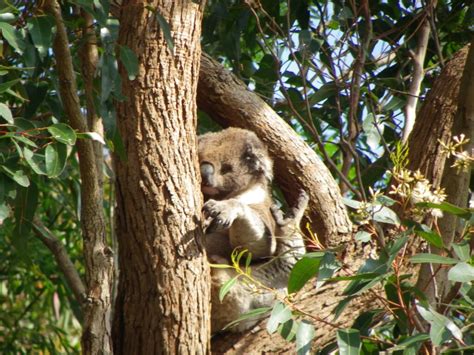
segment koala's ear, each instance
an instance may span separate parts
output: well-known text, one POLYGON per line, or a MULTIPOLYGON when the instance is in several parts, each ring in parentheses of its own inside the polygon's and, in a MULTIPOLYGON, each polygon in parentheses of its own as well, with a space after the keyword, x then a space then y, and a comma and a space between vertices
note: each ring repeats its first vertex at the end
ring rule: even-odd
POLYGON ((264 175, 267 180, 270 181, 273 179, 273 163, 269 157, 265 149, 259 144, 257 145, 249 142, 245 144, 244 154, 244 158, 246 162, 252 171, 259 173, 264 175))

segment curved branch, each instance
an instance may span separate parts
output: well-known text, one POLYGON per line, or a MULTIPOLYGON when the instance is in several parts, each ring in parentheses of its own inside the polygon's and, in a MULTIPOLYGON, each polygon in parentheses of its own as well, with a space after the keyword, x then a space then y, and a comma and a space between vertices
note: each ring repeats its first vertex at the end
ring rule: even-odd
POLYGON ((316 232, 321 242, 328 246, 334 246, 340 244, 351 231, 351 223, 341 197, 339 188, 329 171, 316 154, 289 125, 276 114, 260 97, 249 91, 243 83, 221 65, 205 54, 202 54, 197 100, 199 108, 204 111, 223 126, 234 126, 251 129, 266 143, 275 161, 276 179, 289 201, 290 206, 294 204, 298 197, 298 192, 301 187, 310 194, 310 216, 312 230, 316 232))

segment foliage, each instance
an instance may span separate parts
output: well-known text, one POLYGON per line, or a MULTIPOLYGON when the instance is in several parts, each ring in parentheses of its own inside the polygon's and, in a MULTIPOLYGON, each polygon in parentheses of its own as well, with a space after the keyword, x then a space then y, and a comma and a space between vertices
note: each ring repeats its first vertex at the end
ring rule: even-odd
MULTIPOLYGON (((335 310, 336 317, 354 295, 381 285, 385 292, 386 308, 379 311, 367 311, 358 318, 351 329, 340 329, 334 343, 345 354, 361 349, 368 353, 386 349, 412 351, 429 339, 435 344, 453 345, 472 345, 474 339, 463 329, 473 320, 472 257, 466 241, 473 211, 450 205, 440 200, 407 201, 407 209, 419 208, 419 212, 435 209, 454 214, 467 221, 463 237, 446 250, 450 259, 426 253, 411 256, 406 253, 407 246, 420 238, 430 245, 444 249, 440 233, 417 221, 407 223, 391 210, 393 200, 385 195, 370 192, 369 187, 387 187, 389 176, 385 173, 392 164, 394 153, 403 161, 403 147, 397 145, 403 125, 403 109, 412 71, 410 53, 416 46, 415 33, 422 17, 431 15, 433 32, 425 62, 427 72, 422 89, 423 95, 430 87, 434 76, 455 51, 464 46, 473 29, 472 3, 460 0, 440 1, 433 11, 417 2, 397 1, 371 2, 365 11, 355 1, 257 1, 209 0, 203 25, 203 48, 230 68, 273 107, 321 156, 348 192, 348 206, 356 208, 356 219, 365 224, 355 237, 367 243, 380 234, 375 222, 394 224, 396 232, 378 258, 367 260, 357 274, 336 278, 332 273, 340 267, 332 251, 307 254, 295 267, 290 277, 289 290, 296 293, 308 282, 317 278, 318 282, 347 282, 346 299, 335 310), (441 314, 427 305, 402 270, 409 256, 412 263, 428 262, 450 268, 449 279, 458 284, 461 295, 441 314), (415 331, 412 316, 415 307, 431 326, 432 333, 415 331)), ((42 2, 9 1, 0 3, 0 261, 0 353, 78 352, 81 315, 80 308, 49 250, 41 243, 34 227, 40 222, 62 243, 80 274, 84 275, 79 215, 81 185, 76 147, 82 140, 90 139, 101 142, 107 159, 112 151, 124 159, 122 142, 116 130, 114 101, 123 100, 119 68, 123 68, 131 81, 138 74, 138 59, 130 49, 116 44, 119 24, 110 13, 108 0, 73 0, 61 2, 77 79, 79 99, 84 114, 96 111, 105 127, 104 137, 95 132, 79 133, 70 127, 57 91, 60 84, 52 50, 55 28, 53 19, 45 13, 42 2), (86 98, 86 80, 83 63, 83 49, 89 38, 86 30, 92 30, 99 57, 93 75, 93 108, 86 98), (94 19, 90 29, 85 24, 86 13, 94 19)), ((299 353, 307 353, 312 339, 318 336, 312 319, 302 319, 289 298, 278 301, 272 309, 258 309, 243 318, 270 311, 268 330, 296 342, 299 353)), ((104 206, 112 239, 113 192, 110 167, 107 163, 103 168, 106 175, 103 193, 108 197, 104 206)), ((169 47, 173 49, 169 26, 157 10, 153 9, 169 47)), ((199 129, 207 130, 216 126, 203 116, 199 129)), ((464 156, 458 147, 444 143, 452 155, 464 156)), ((232 285, 222 291, 222 298, 232 285)), ((400 168, 397 174, 407 177, 400 168)))

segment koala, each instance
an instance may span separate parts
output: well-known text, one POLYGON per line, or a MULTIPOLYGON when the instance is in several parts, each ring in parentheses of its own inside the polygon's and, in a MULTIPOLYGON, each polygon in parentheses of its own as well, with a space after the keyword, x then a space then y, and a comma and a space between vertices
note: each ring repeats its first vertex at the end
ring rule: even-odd
POLYGON ((235 248, 247 249, 252 255, 253 260, 263 259, 274 255, 276 248, 276 241, 274 237, 275 221, 271 213, 272 200, 270 190, 270 185, 273 175, 272 171, 273 165, 265 146, 253 132, 237 128, 229 128, 219 132, 205 134, 198 137, 198 152, 202 182, 201 188, 205 201, 203 208, 203 212, 206 217, 205 232, 205 245, 208 256, 228 259, 235 248))
MULTIPOLYGON (((211 290, 212 313, 211 318, 211 330, 213 334, 220 331, 231 322, 239 318, 242 314, 258 308, 272 306, 276 296, 275 292, 285 295, 287 285, 290 272, 292 268, 305 252, 305 248, 303 236, 299 228, 300 223, 308 204, 308 195, 302 191, 297 204, 285 218, 277 206, 272 206, 272 212, 277 225, 275 234, 276 242, 276 255, 272 260, 251 265, 251 277, 259 283, 277 291, 273 292, 262 288, 241 276, 237 282, 229 291, 221 302, 218 297, 221 286, 237 275, 236 269, 228 268, 224 269, 218 268, 212 269, 211 274, 212 279, 211 290)), ((241 332, 251 328, 262 319, 255 318, 242 321, 227 330, 231 332, 241 332)))

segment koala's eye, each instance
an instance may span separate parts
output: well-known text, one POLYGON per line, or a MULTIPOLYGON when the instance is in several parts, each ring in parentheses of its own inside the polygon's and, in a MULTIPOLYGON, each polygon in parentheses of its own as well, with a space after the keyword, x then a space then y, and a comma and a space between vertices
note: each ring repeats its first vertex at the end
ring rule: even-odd
POLYGON ((225 174, 229 173, 233 171, 233 169, 232 165, 228 164, 222 164, 221 168, 220 170, 221 174, 225 174))

